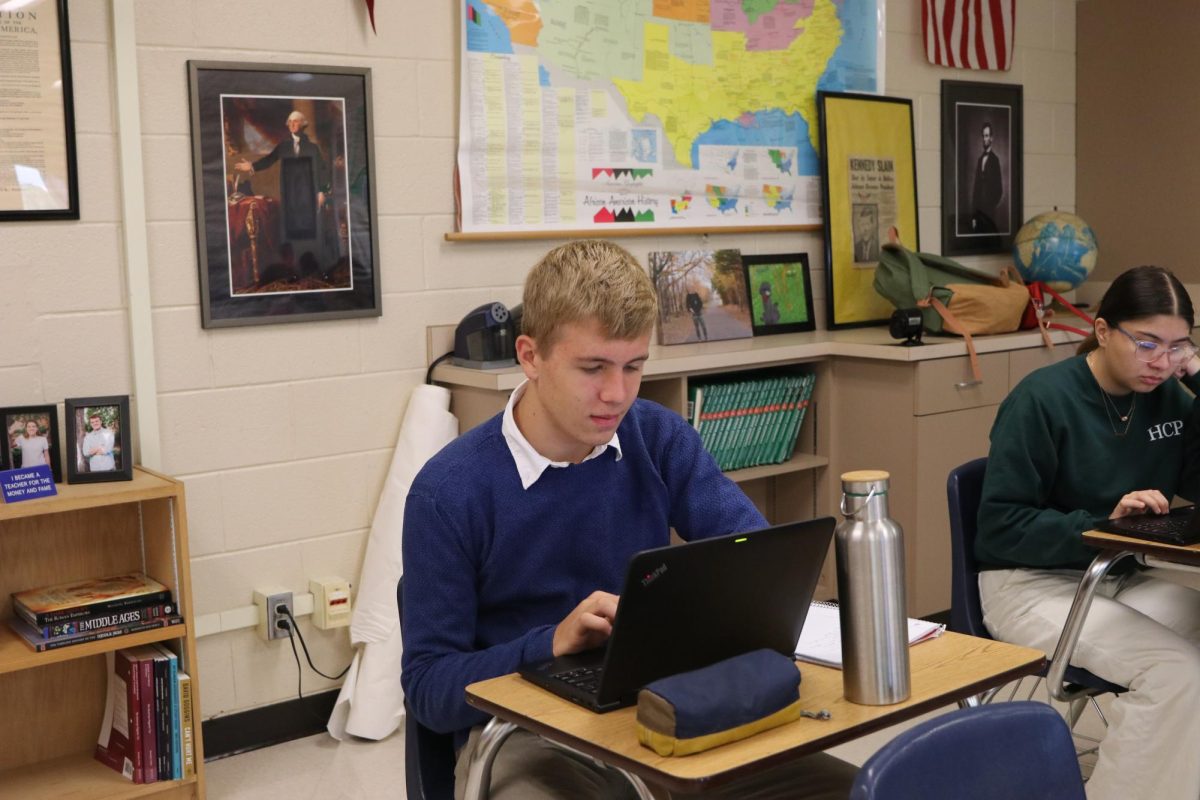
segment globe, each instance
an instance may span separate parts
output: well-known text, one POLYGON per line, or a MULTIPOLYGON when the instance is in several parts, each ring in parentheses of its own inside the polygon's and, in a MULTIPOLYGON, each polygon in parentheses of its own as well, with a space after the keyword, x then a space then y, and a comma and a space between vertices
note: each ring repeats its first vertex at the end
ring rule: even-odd
POLYGON ((1095 266, 1098 254, 1097 240, 1094 232, 1086 222, 1074 214, 1058 211, 1040 213, 1023 225, 1014 239, 1013 254, 1018 271, 1026 282, 1041 281, 1060 292, 1073 289, 1086 279, 1095 266))

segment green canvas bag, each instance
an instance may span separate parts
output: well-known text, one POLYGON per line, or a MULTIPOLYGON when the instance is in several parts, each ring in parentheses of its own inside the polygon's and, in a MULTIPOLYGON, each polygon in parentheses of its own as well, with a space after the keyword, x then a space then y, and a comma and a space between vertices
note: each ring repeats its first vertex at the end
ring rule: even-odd
POLYGON ((1012 281, 935 254, 914 252, 898 244, 888 243, 881 248, 880 260, 875 272, 874 289, 898 308, 921 308, 924 328, 931 333, 984 334, 1016 331, 1019 327, 1022 315, 1028 304, 1028 292, 1019 281, 1012 281), (953 323, 948 329, 943 313, 932 300, 937 300, 957 318, 963 330, 956 330, 953 323))

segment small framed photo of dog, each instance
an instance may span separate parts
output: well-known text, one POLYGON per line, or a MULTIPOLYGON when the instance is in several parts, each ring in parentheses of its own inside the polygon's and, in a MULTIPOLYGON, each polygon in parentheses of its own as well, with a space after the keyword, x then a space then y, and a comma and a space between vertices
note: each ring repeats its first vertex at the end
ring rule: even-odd
POLYGON ((44 465, 50 466, 56 483, 62 483, 60 438, 57 410, 54 405, 37 406, 9 407, 0 409, 0 420, 3 424, 4 434, 3 448, 0 452, 0 469, 21 469, 44 465))
POLYGON ((65 411, 67 466, 67 482, 72 484, 111 481, 132 480, 133 457, 131 443, 131 425, 128 395, 86 398, 66 398, 65 411))
POLYGON ((742 257, 747 285, 747 292, 751 305, 751 318, 754 336, 784 333, 814 331, 815 323, 808 257, 806 253, 746 255, 742 257))

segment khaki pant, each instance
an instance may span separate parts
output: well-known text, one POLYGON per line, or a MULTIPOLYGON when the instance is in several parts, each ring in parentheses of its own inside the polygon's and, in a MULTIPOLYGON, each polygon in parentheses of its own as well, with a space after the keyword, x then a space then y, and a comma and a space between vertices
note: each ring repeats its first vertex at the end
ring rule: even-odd
MULTIPOLYGON (((1196 800, 1200 795, 1200 761, 1193 752, 1200 739, 1200 592, 1178 583, 1181 573, 1154 570, 1105 579, 1098 587, 1071 663, 1130 690, 1114 699, 1109 717, 1110 727, 1100 747, 1097 764, 1087 786, 1088 800, 1196 800)), ((979 582, 985 625, 997 639, 1053 653, 1083 573, 1077 570, 1012 569, 980 572, 979 582)))
MULTIPOLYGON (((493 763, 489 800, 626 800, 636 800, 637 795, 623 776, 615 770, 599 766, 591 760, 562 749, 525 730, 516 730, 502 744, 493 763)), ((792 763, 758 774, 716 791, 680 796, 708 800, 726 798, 744 800, 767 800, 774 798, 793 800, 846 800, 857 769, 848 763, 823 753, 802 758, 792 763)), ((483 727, 476 726, 458 756, 455 773, 455 798, 461 800, 465 791, 468 763, 483 727)), ((671 798, 670 792, 651 787, 656 797, 671 798)))

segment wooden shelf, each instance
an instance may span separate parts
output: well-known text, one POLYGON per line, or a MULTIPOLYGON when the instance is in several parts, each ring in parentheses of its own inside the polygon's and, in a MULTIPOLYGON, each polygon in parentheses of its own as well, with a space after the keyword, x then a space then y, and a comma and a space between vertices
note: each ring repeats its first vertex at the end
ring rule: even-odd
POLYGON ((154 642, 185 638, 189 634, 186 623, 103 639, 40 652, 35 651, 3 621, 0 625, 0 674, 44 666, 59 662, 88 657, 93 655, 154 642))
POLYGON ((183 482, 135 466, 132 480, 58 485, 56 496, 0 506, 0 711, 0 792, 0 800, 35 798, 85 800, 152 797, 162 800, 201 800, 205 797, 199 676, 192 615, 185 493, 183 482), (105 653, 165 641, 179 657, 179 668, 192 676, 194 779, 136 785, 92 757, 107 698, 105 653), (168 585, 184 622, 38 653, 9 627, 12 593, 32 587, 136 571, 144 572, 168 585))
POLYGON ((174 481, 139 467, 135 467, 132 481, 94 483, 88 484, 57 484, 58 495, 8 504, 0 502, 0 522, 41 515, 136 502, 173 496, 176 492, 176 485, 174 481))
POLYGON ((179 781, 159 782, 147 784, 135 784, 97 761, 88 753, 76 754, 0 772, 0 799, 44 800, 118 800, 122 798, 156 797, 176 795, 184 797, 195 791, 196 777, 179 781))
POLYGON ((776 464, 758 466, 727 472, 726 474, 731 480, 740 483, 773 476, 808 470, 818 469, 829 464, 829 459, 823 456, 806 453, 797 453, 787 461, 776 464))

